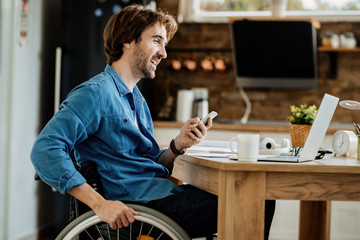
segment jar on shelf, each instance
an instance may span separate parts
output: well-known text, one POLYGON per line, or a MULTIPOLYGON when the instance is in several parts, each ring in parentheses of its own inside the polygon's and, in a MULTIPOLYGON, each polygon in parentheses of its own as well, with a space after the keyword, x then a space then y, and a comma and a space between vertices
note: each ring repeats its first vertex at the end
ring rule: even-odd
POLYGON ((327 47, 332 47, 332 39, 333 33, 329 32, 325 32, 322 36, 322 46, 327 47))
POLYGON ((343 44, 342 47, 347 48, 355 48, 357 43, 356 40, 355 36, 353 32, 347 32, 343 34, 344 36, 343 40, 343 44))
POLYGON ((331 38, 331 47, 334 48, 339 48, 340 46, 340 39, 338 35, 337 34, 333 34, 331 38))

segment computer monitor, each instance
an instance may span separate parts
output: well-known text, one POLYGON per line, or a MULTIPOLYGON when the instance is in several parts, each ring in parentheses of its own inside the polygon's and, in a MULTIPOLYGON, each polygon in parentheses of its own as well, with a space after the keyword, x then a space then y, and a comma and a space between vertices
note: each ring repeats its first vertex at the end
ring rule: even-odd
POLYGON ((317 54, 316 29, 310 21, 263 20, 238 20, 230 23, 234 62, 234 67, 237 86, 241 88, 317 88, 318 84, 317 75, 317 54))

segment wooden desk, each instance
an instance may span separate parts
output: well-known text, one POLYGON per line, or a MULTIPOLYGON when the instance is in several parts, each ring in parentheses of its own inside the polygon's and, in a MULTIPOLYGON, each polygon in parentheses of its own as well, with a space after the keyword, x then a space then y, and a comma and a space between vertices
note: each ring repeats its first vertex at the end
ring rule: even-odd
POLYGON ((264 232, 264 206, 265 199, 301 200, 300 209, 300 223, 299 240, 330 240, 330 213, 332 200, 339 200, 360 201, 360 163, 355 159, 337 158, 299 163, 238 162, 222 158, 202 158, 182 155, 175 162, 173 176, 197 187, 205 190, 218 196, 218 240, 247 240, 251 239, 262 240, 264 232))

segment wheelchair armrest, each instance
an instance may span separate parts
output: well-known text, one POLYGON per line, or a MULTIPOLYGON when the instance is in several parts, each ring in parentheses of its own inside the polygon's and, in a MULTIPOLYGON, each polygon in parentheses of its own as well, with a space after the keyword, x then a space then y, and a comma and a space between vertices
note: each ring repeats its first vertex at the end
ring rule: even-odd
MULTIPOLYGON (((88 162, 79 168, 77 168, 79 171, 83 176, 91 187, 92 187, 101 194, 103 194, 102 184, 101 183, 100 176, 98 173, 96 164, 92 162, 88 162)), ((37 181, 42 180, 37 172, 36 172, 34 176, 34 180, 37 181)))
POLYGON ((34 176, 34 180, 37 181, 41 180, 41 179, 37 172, 36 172, 34 176))

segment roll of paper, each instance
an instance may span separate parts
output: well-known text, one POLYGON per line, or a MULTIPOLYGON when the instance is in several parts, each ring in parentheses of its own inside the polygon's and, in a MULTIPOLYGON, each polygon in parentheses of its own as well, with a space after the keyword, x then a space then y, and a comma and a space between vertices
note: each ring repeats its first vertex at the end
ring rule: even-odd
POLYGON ((274 140, 271 138, 265 137, 267 138, 262 138, 260 141, 259 148, 262 149, 274 149, 276 148, 276 144, 274 140))
POLYGON ((177 100, 177 104, 176 121, 180 122, 184 122, 191 118, 193 101, 194 99, 194 94, 192 90, 179 90, 178 93, 177 100))

